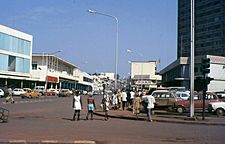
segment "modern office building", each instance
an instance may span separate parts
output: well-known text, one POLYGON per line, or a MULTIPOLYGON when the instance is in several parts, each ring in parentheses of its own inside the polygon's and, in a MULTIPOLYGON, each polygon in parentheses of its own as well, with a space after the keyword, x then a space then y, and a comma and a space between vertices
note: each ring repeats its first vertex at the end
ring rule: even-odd
MULTIPOLYGON (((208 91, 224 91, 225 79, 224 75, 225 75, 224 67, 225 67, 225 0, 195 0, 195 6, 194 10, 195 14, 194 18, 195 20, 195 44, 194 48, 195 56, 195 62, 194 71, 195 79, 202 76, 200 71, 201 65, 201 58, 210 58, 210 71, 209 76, 214 79, 208 86, 208 91)), ((185 86, 188 90, 190 87, 190 66, 191 34, 191 0, 178 0, 178 28, 177 51, 177 60, 176 60, 161 71, 163 84, 167 86, 185 86)), ((199 83, 198 81, 195 81, 195 88, 197 88, 199 83)))
MULTIPOLYGON (((225 0, 195 0, 195 10, 194 8, 195 14, 195 54, 196 56, 203 55, 210 55, 225 56, 225 0)), ((181 57, 189 57, 190 55, 191 27, 191 1, 189 0, 178 0, 178 28, 177 51, 177 60, 181 57)))
MULTIPOLYGON (((201 68, 201 59, 205 57, 210 59, 210 72, 208 76, 215 79, 213 80, 212 80, 208 86, 208 90, 211 91, 223 91, 225 90, 224 85, 225 87, 225 57, 209 55, 205 55, 207 56, 196 56, 195 59, 195 89, 199 89, 199 81, 196 80, 196 77, 202 77, 201 68)), ((180 58, 176 60, 172 63, 162 70, 161 69, 160 73, 162 76, 163 85, 168 86, 181 86, 187 88, 185 89, 190 89, 190 61, 189 57, 180 57, 180 58)))
POLYGON ((27 81, 33 81, 30 77, 31 68, 32 50, 32 46, 33 36, 5 26, 1 25, 0 26, 0 86, 20 87, 28 84, 27 81))

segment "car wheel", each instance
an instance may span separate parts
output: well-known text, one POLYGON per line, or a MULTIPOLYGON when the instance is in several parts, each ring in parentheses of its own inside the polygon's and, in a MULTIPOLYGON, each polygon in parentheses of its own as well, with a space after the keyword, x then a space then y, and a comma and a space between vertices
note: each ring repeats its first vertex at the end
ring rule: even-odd
POLYGON ((224 115, 224 110, 222 108, 218 108, 216 111, 217 116, 219 117, 224 115))
POLYGON ((183 107, 182 106, 178 106, 177 109, 178 114, 179 113, 183 113, 185 111, 183 107))

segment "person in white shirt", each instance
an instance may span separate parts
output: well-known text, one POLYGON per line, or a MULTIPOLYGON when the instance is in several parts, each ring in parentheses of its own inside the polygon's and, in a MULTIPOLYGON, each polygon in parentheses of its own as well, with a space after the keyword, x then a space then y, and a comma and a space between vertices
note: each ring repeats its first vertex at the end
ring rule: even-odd
POLYGON ((124 110, 126 105, 127 99, 127 93, 125 91, 124 89, 121 95, 122 95, 122 109, 124 110))
POLYGON ((80 112, 83 107, 82 106, 82 100, 80 94, 79 96, 79 91, 76 91, 75 96, 73 96, 73 103, 72 108, 73 106, 74 112, 73 119, 71 120, 75 121, 75 118, 77 114, 77 119, 79 122, 80 118, 80 112))
POLYGON ((150 122, 152 122, 151 112, 154 107, 155 102, 156 104, 155 98, 150 94, 153 92, 149 91, 148 91, 147 95, 143 96, 142 95, 142 99, 147 101, 147 108, 148 112, 147 113, 149 123, 150 122))
POLYGON ((134 97, 135 94, 131 89, 130 93, 131 97, 130 95, 130 104, 132 107, 133 103, 134 97))

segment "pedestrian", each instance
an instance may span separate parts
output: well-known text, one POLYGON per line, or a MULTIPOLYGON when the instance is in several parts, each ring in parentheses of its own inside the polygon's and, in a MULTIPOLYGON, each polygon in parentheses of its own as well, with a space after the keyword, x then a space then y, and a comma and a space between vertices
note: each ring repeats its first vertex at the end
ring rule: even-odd
POLYGON ((123 89, 121 96, 122 94, 122 109, 124 110, 126 105, 127 99, 127 94, 123 89))
POLYGON ((119 89, 117 94, 118 102, 118 106, 121 111, 122 108, 122 95, 119 89))
POLYGON ((118 100, 118 96, 116 91, 115 91, 112 96, 112 102, 114 111, 115 110, 117 110, 118 100))
POLYGON ((127 99, 126 106, 129 107, 131 102, 130 103, 131 97, 131 95, 129 90, 128 89, 126 95, 127 93, 127 99))
POLYGON ((11 88, 8 88, 7 90, 7 94, 8 94, 6 98, 6 102, 9 102, 10 99, 11 103, 15 103, 15 102, 13 98, 13 92, 11 88))
POLYGON ((88 108, 87 117, 86 115, 86 120, 88 120, 89 116, 90 113, 91 115, 91 120, 93 120, 93 112, 95 108, 96 110, 95 103, 94 99, 92 95, 90 95, 87 99, 88 108))
POLYGON ((79 122, 80 118, 80 112, 82 108, 82 100, 80 94, 79 96, 79 91, 76 91, 75 94, 75 96, 73 96, 73 106, 72 106, 74 110, 74 112, 73 119, 71 120, 75 121, 75 118, 77 114, 77 119, 79 122))
POLYGON ((138 93, 135 93, 135 96, 133 102, 133 114, 137 115, 136 116, 137 119, 138 117, 139 112, 140 114, 141 103, 141 99, 138 93))
POLYGON ((152 119, 151 114, 153 107, 154 109, 154 104, 156 103, 155 98, 151 95, 152 93, 153 92, 149 90, 147 93, 147 95, 143 96, 142 97, 143 100, 144 98, 147 103, 147 111, 148 121, 151 122, 152 122, 152 119))
POLYGON ((135 93, 134 93, 132 89, 130 92, 130 102, 131 108, 133 106, 133 102, 135 93))
POLYGON ((109 119, 108 115, 110 100, 110 96, 106 93, 105 93, 102 100, 103 110, 105 113, 105 119, 103 119, 107 121, 109 119))

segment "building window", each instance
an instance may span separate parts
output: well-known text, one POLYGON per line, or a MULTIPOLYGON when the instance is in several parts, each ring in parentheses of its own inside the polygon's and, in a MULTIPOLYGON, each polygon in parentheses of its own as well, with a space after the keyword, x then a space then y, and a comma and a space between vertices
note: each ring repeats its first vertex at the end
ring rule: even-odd
POLYGON ((32 70, 37 70, 37 64, 32 64, 32 70))
POLYGON ((0 32, 0 45, 1 49, 14 52, 26 55, 30 56, 28 55, 30 55, 31 47, 31 42, 23 39, 12 36, 4 33, 0 32))
POLYGON ((15 71, 16 65, 16 57, 14 56, 10 56, 9 54, 8 63, 8 71, 15 71))

